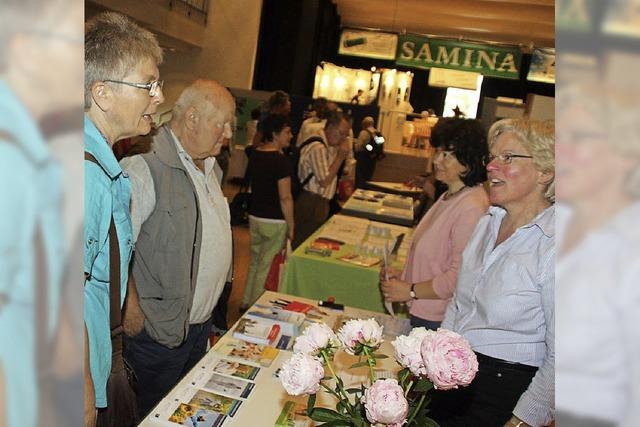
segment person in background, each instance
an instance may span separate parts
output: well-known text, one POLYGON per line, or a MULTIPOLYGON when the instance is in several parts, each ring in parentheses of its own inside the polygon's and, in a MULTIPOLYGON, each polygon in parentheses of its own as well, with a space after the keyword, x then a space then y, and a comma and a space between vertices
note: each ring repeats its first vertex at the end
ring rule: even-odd
POLYGON ((275 114, 284 115, 288 117, 291 111, 291 103, 289 95, 285 92, 281 90, 276 90, 267 101, 266 109, 263 113, 257 125, 257 130, 254 136, 252 144, 254 147, 258 147, 262 143, 263 139, 262 122, 268 115, 275 114))
POLYGON ((263 144, 254 151, 249 165, 252 196, 249 212, 249 219, 251 238, 251 261, 241 307, 243 312, 257 300, 264 290, 264 283, 275 255, 282 249, 286 239, 293 240, 295 231, 293 199, 291 192, 291 178, 292 172, 290 162, 283 152, 290 144, 292 137, 290 122, 284 115, 270 115, 263 122, 264 136, 263 144))
POLYGON ((361 126, 361 130, 354 144, 354 156, 356 163, 355 183, 357 188, 364 188, 367 181, 371 180, 375 170, 376 162, 381 156, 382 150, 382 145, 375 140, 376 135, 378 132, 374 125, 374 119, 370 116, 366 116, 362 121, 361 126))
POLYGON ((298 168, 298 176, 302 182, 310 175, 312 176, 295 202, 294 212, 295 218, 295 236, 292 247, 297 247, 322 225, 328 217, 330 209, 330 201, 335 196, 339 171, 342 164, 352 152, 348 137, 351 127, 349 120, 342 112, 335 111, 327 114, 327 119, 320 135, 323 142, 318 141, 307 145, 301 150, 298 168))
POLYGON ((350 102, 353 105, 358 105, 363 103, 362 100, 362 99, 364 92, 362 89, 358 89, 357 93, 352 98, 350 102))
POLYGON ((220 169, 216 168, 214 157, 218 154, 225 139, 231 138, 236 103, 228 90, 212 80, 197 80, 182 92, 175 104, 171 121, 158 130, 151 152, 123 159, 121 165, 130 176, 132 187, 131 213, 135 246, 130 281, 139 295, 138 304, 126 306, 133 323, 128 330, 124 355, 137 375, 137 393, 139 413, 141 417, 152 409, 205 354, 212 323, 212 312, 225 286, 232 261, 232 240, 228 207, 220 186, 220 169))
MULTIPOLYGON (((440 326, 447 304, 454 294, 463 251, 480 218, 485 214, 489 205, 487 194, 482 185, 487 177, 484 162, 488 155, 488 149, 485 131, 479 121, 450 118, 439 121, 432 131, 431 142, 435 150, 433 167, 435 179, 445 184, 447 188, 422 219, 415 229, 406 264, 401 278, 395 278, 397 273, 386 268, 391 280, 382 280, 381 289, 385 300, 395 302, 407 302, 410 306, 411 323, 413 327, 424 327, 435 330, 440 326)), ((382 270, 382 279, 386 279, 382 270)))
POLYGON ((555 142, 553 122, 543 122, 524 119, 504 119, 493 124, 488 135, 490 154, 486 168, 489 181, 490 210, 480 220, 463 254, 455 296, 447 307, 441 327, 461 334, 470 344, 478 358, 479 370, 469 387, 434 394, 430 415, 442 427, 464 425, 503 426, 507 427, 546 426, 552 421, 554 412, 555 308, 554 304, 555 272, 555 142))
MULTIPOLYGON (((111 148, 117 140, 150 133, 152 120, 151 116, 164 100, 158 66, 162 60, 162 52, 154 35, 140 27, 124 15, 108 12, 96 16, 88 22, 85 35, 85 151, 97 161, 85 160, 85 204, 84 227, 85 242, 84 261, 84 317, 88 339, 87 355, 91 373, 85 377, 85 409, 106 407, 109 403, 107 399, 107 382, 111 368, 112 354, 110 322, 109 275, 110 264, 109 237, 110 223, 114 223, 118 238, 120 257, 120 300, 122 305, 127 294, 127 304, 137 299, 134 288, 127 288, 129 265, 133 247, 131 218, 129 213, 130 193, 130 181, 117 162, 111 148)), ((136 420, 122 420, 122 425, 128 425, 136 420)), ((123 324, 127 327, 127 316, 123 324)))
POLYGON ((296 139, 296 146, 299 147, 310 137, 318 134, 318 132, 313 125, 321 122, 325 119, 328 108, 328 101, 323 96, 313 100, 313 108, 310 117, 306 118, 302 123, 296 139))

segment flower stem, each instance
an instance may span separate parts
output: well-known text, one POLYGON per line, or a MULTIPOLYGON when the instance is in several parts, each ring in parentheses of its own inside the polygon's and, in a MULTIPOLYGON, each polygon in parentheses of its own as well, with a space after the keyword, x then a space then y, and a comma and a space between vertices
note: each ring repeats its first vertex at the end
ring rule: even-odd
POLYGON ((422 408, 424 401, 426 397, 426 393, 423 393, 417 405, 410 416, 407 421, 407 424, 409 427, 416 416, 422 408))
POLYGON ((375 375, 373 367, 377 364, 376 363, 375 359, 372 355, 369 348, 365 346, 363 350, 364 353, 367 358, 367 362, 369 369, 370 377, 372 386, 375 381, 375 375))
POLYGON ((405 397, 407 397, 414 383, 414 382, 415 381, 411 380, 406 390, 405 391, 405 397))
POLYGON ((349 399, 336 374, 330 361, 329 357, 324 349, 320 351, 322 357, 330 371, 334 379, 335 379, 336 385, 340 393, 343 397, 342 398, 336 394, 336 397, 340 400, 344 400, 346 403, 350 413, 353 417, 353 407, 349 399))

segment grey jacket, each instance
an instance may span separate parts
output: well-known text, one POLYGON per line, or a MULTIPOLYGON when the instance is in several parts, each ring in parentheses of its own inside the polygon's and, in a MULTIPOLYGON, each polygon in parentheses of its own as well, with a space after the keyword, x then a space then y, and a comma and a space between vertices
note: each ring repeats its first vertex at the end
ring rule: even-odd
POLYGON ((154 138, 154 142, 151 152, 142 155, 148 166, 154 182, 156 201, 155 208, 151 215, 142 225, 135 247, 132 270, 139 296, 140 304, 146 318, 145 323, 146 332, 157 342, 171 348, 177 347, 185 340, 189 326, 189 317, 196 285, 201 243, 202 226, 197 195, 194 185, 179 157, 168 128, 162 126, 154 138))

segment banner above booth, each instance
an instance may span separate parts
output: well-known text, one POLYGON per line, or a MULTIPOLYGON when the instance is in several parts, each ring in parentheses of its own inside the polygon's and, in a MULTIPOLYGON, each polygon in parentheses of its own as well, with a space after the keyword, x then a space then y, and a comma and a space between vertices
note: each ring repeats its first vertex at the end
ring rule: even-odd
POLYGON ((513 79, 519 79, 522 56, 520 49, 516 47, 506 47, 432 38, 416 35, 400 35, 399 45, 395 64, 417 68, 444 68, 479 73, 485 76, 513 79))

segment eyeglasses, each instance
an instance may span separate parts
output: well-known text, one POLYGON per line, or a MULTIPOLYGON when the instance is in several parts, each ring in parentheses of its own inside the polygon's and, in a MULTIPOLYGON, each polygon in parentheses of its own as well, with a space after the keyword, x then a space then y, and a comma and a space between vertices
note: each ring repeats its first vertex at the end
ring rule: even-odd
POLYGON ((441 159, 445 160, 456 157, 454 151, 441 150, 437 150, 434 155, 434 160, 438 160, 441 159))
POLYGON ((503 154, 497 155, 489 154, 485 160, 484 164, 486 166, 494 160, 497 159, 500 164, 505 165, 511 164, 514 158, 534 158, 530 155, 526 155, 507 153, 503 154))
POLYGON ((144 89, 149 91, 149 96, 154 97, 159 95, 164 83, 163 80, 158 80, 148 83, 135 83, 122 81, 110 80, 104 80, 104 82, 110 82, 135 87, 140 89, 144 89))

